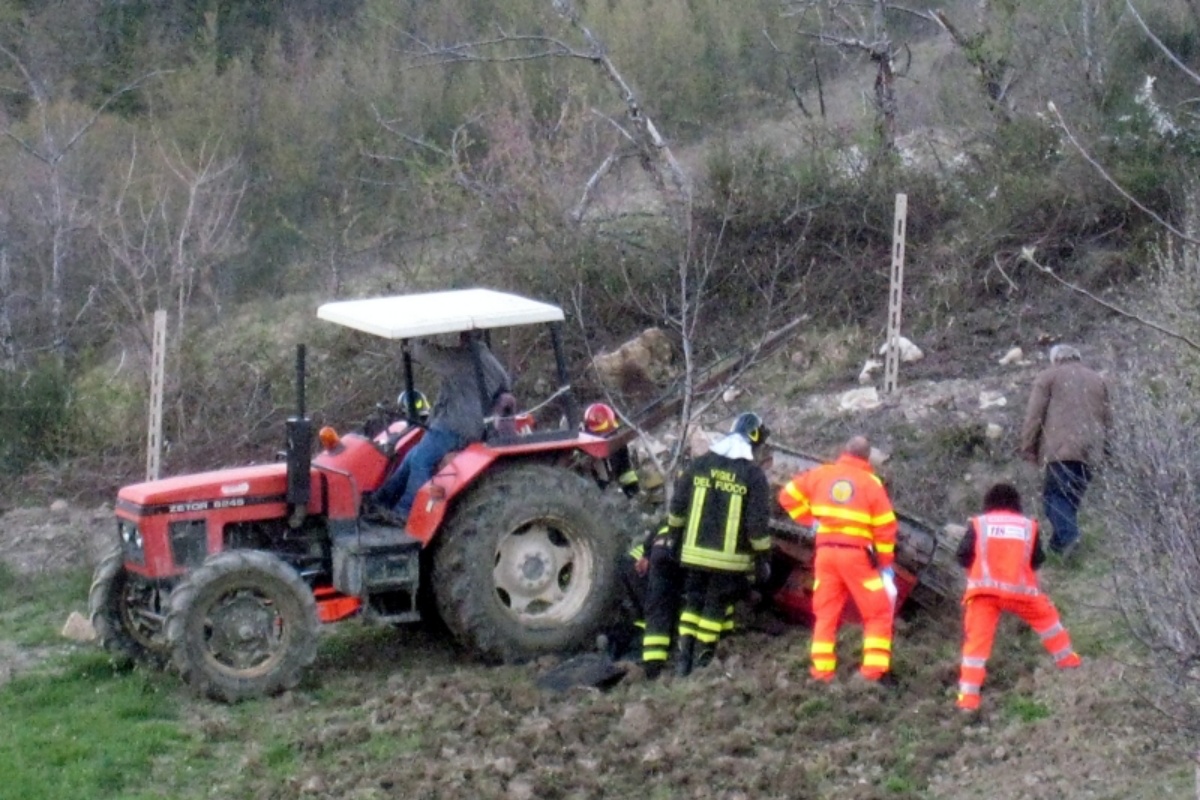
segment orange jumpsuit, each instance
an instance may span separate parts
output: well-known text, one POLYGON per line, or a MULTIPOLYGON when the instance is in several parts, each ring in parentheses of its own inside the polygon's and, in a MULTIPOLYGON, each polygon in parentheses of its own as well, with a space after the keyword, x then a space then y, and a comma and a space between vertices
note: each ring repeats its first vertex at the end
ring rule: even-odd
MULTIPOLYGON (((1014 613, 1034 628, 1059 668, 1072 668, 1081 665, 1081 658, 1073 651, 1068 631, 1062 626, 1057 610, 1047 596, 1040 591, 1033 566, 1037 537, 1037 521, 1009 511, 992 511, 971 519, 967 537, 974 537, 974 554, 968 566, 967 588, 964 597, 964 637, 957 704, 959 708, 973 710, 980 707, 980 691, 986 675, 986 663, 993 647, 995 630, 1002 612, 1014 613)), ((960 547, 960 554, 971 551, 960 547)))
POLYGON ((859 674, 870 680, 880 680, 890 669, 893 623, 893 605, 885 590, 880 571, 893 565, 897 526, 896 517, 885 488, 867 460, 843 453, 836 461, 796 475, 779 492, 779 504, 800 525, 816 525, 815 538, 813 613, 815 618, 811 644, 812 678, 831 682, 836 674, 836 639, 846 601, 852 599, 863 621, 863 657, 859 674))

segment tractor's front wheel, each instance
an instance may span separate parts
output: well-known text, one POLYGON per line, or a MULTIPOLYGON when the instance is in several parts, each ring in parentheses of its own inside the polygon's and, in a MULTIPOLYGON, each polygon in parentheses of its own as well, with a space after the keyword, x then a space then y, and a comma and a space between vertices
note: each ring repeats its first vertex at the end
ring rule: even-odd
POLYGON ((549 653, 567 652, 591 645, 616 611, 620 596, 616 572, 617 554, 633 533, 629 528, 633 516, 622 498, 602 493, 594 483, 569 470, 542 465, 521 465, 484 478, 456 510, 440 535, 433 561, 433 587, 440 616, 459 642, 485 661, 518 662, 549 653))
POLYGON ((105 554, 95 570, 89 594, 89 617, 98 641, 103 648, 118 656, 158 669, 163 668, 169 660, 170 650, 165 637, 164 622, 165 611, 160 590, 154 586, 136 579, 124 568, 124 552, 118 544, 105 554))
POLYGON ((297 686, 304 669, 316 659, 319 622, 313 594, 295 570, 271 554, 249 550, 229 550, 210 557, 202 566, 184 578, 172 594, 166 628, 174 663, 185 681, 198 694, 229 703, 274 694, 297 686))

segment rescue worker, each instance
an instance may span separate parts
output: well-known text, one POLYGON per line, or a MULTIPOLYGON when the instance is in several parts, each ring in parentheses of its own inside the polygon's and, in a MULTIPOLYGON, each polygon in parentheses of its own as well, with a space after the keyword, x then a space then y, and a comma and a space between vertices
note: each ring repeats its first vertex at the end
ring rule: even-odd
MULTIPOLYGON (((687 677, 695 667, 705 667, 713 658, 722 633, 731 627, 730 607, 746 590, 747 578, 756 574, 765 581, 771 542, 769 531, 770 491, 767 478, 755 459, 755 448, 765 444, 769 431, 757 413, 746 412, 737 417, 729 433, 691 463, 676 482, 668 517, 668 543, 677 548, 679 565, 682 572, 683 599, 677 632, 675 673, 687 677)), ((644 649, 663 645, 661 630, 648 614, 644 649)))
POLYGON ((640 644, 640 659, 647 677, 654 678, 660 674, 668 659, 673 630, 677 624, 680 593, 680 571, 670 538, 668 525, 664 524, 622 556, 618 571, 625 589, 625 604, 626 616, 621 628, 608 633, 610 654, 615 659, 632 656, 635 644, 640 644))
MULTIPOLYGON (((614 479, 627 497, 635 497, 640 491, 639 476, 634 466, 628 445, 624 445, 616 450, 604 463, 608 474, 604 476, 598 476, 604 487, 614 479)), ((599 436, 606 436, 616 431, 621 426, 613 408, 605 403, 596 402, 588 406, 584 413, 583 422, 584 429, 589 433, 599 436)))
POLYGON ((991 653, 996 627, 1003 611, 1013 613, 1032 626, 1059 669, 1078 668, 1082 663, 1080 656, 1073 651, 1068 631, 1062 626, 1057 610, 1047 596, 1040 591, 1036 573, 1045 558, 1036 520, 1023 515, 1020 494, 1013 485, 998 482, 986 492, 983 501, 983 513, 971 519, 957 551, 958 561, 968 570, 966 590, 964 596, 964 636, 957 707, 968 712, 980 708, 980 691, 986 675, 986 663, 991 653))
POLYGON ((852 599, 863 622, 863 654, 859 674, 868 681, 890 683, 893 620, 894 574, 893 569, 897 522, 887 491, 869 463, 870 445, 865 436, 854 436, 847 442, 837 460, 795 475, 781 490, 777 500, 790 517, 800 525, 815 527, 813 614, 815 618, 812 636, 810 677, 827 684, 836 677, 836 640, 846 599, 852 599))

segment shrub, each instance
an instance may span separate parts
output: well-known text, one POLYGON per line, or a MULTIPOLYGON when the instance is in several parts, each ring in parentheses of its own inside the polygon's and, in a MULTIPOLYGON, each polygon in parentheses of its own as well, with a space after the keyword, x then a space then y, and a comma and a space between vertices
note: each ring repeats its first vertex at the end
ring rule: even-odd
POLYGON ((33 462, 44 459, 57 460, 68 451, 68 440, 64 435, 70 415, 73 395, 67 370, 57 359, 46 358, 24 371, 0 372, 0 429, 5 432, 0 438, 0 472, 17 475, 33 462))

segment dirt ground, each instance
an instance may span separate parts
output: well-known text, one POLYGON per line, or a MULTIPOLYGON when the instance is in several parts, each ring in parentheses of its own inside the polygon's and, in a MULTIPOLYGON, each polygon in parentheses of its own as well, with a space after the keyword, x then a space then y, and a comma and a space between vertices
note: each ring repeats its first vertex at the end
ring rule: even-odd
MULTIPOLYGON (((1190 795, 1191 764, 1161 716, 1139 700, 1124 649, 1111 646, 1104 631, 1115 622, 1103 606, 1104 568, 1096 561, 1069 569, 1047 569, 1043 579, 1073 628, 1086 663, 1078 672, 1056 672, 1031 635, 1006 622, 991 664, 983 715, 969 720, 953 709, 959 624, 953 602, 942 615, 917 615, 899 622, 895 656, 900 688, 884 692, 856 685, 849 675, 857 657, 858 632, 844 631, 842 654, 846 675, 831 688, 806 681, 808 635, 803 628, 762 624, 770 616, 742 614, 742 631, 722 644, 720 661, 686 680, 645 681, 636 667, 611 691, 577 688, 559 694, 539 689, 536 680, 555 660, 517 667, 485 667, 463 661, 449 645, 420 630, 378 632, 351 624, 330 633, 312 682, 337 692, 338 702, 324 705, 303 687, 265 705, 275 729, 292 731, 290 745, 305 763, 300 775, 281 787, 256 743, 247 743, 223 706, 192 703, 190 721, 236 762, 236 776, 215 777, 216 786, 249 797, 577 798, 644 796, 650 798, 881 798, 885 797, 1026 799, 1175 797, 1190 795), (362 766, 361 747, 395 752, 386 771, 362 766)), ((902 485, 913 447, 896 430, 975 430, 990 420, 1004 429, 998 443, 951 440, 928 457, 947 462, 912 477, 956 486, 921 504, 922 516, 975 496, 981 479, 1012 471, 1007 453, 1036 363, 1003 369, 980 356, 979 374, 967 379, 938 376, 934 368, 876 411, 854 417, 826 412, 825 439, 807 442, 816 450, 858 428, 877 433, 893 454, 891 482, 902 485), (982 391, 1003 393, 1008 403, 980 410, 982 391)), ((110 508, 82 509, 15 508, 0 516, 0 559, 21 575, 43 576, 91 563, 113 535, 110 508)), ((769 392, 769 377, 748 388, 776 421, 807 419, 823 406, 820 398, 792 399, 769 392)), ((0 633, 0 680, 37 664, 43 654, 19 650, 0 633)), ((779 441, 796 441, 800 422, 777 424, 779 441)), ((896 491, 904 500, 920 500, 918 490, 896 491)))

